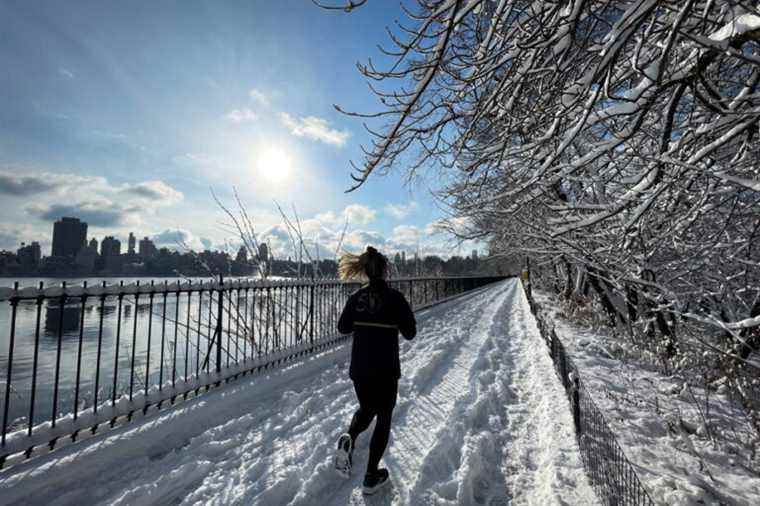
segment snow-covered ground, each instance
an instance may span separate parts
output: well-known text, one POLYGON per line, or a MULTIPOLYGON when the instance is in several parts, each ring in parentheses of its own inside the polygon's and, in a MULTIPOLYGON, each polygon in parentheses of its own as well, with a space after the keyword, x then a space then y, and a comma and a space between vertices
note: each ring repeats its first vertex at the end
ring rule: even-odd
POLYGON ((688 385, 683 375, 664 375, 641 357, 638 351, 624 340, 608 335, 606 331, 571 321, 554 296, 534 290, 536 300, 550 316, 556 325, 557 334, 581 372, 581 377, 596 403, 604 413, 623 450, 634 465, 641 480, 657 503, 672 506, 708 505, 760 506, 760 457, 747 450, 755 436, 743 411, 729 400, 725 387, 709 392, 697 385, 688 385))
POLYGON ((345 430, 356 403, 347 371, 350 343, 283 368, 242 381, 121 428, 18 465, 0 474, 0 503, 5 504, 302 504, 478 504, 593 505, 597 502, 582 469, 568 406, 518 280, 514 279, 418 313, 420 331, 415 341, 402 343, 402 373, 392 435, 383 463, 391 473, 392 487, 367 499, 359 492, 372 428, 357 440, 354 475, 348 481, 337 476, 331 466, 335 439, 345 430))

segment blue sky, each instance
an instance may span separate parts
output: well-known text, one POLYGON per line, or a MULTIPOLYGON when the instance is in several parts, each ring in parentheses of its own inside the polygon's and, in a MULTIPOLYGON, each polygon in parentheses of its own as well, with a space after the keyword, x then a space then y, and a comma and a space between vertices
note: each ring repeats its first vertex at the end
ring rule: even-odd
POLYGON ((356 62, 383 61, 375 45, 389 42, 384 29, 403 13, 394 1, 374 1, 350 14, 321 10, 307 0, 257 1, 118 1, 36 2, 0 0, 0 191, 4 212, 0 220, 0 248, 15 249, 21 241, 41 240, 44 252, 52 233, 52 222, 60 214, 80 216, 90 223, 89 236, 115 235, 124 238, 132 230, 141 237, 147 235, 170 247, 180 237, 193 247, 217 246, 233 238, 218 225, 223 217, 210 196, 210 188, 231 205, 231 187, 236 186, 261 235, 269 238, 275 249, 284 248, 283 231, 273 200, 298 209, 309 237, 331 250, 348 215, 350 233, 346 244, 354 250, 372 242, 389 251, 403 249, 451 255, 446 237, 428 234, 441 214, 428 194, 435 181, 431 178, 405 188, 400 169, 384 177, 373 177, 365 187, 348 195, 350 160, 361 162, 360 145, 370 140, 360 121, 337 113, 332 104, 364 112, 377 110, 376 101, 355 66, 356 62))

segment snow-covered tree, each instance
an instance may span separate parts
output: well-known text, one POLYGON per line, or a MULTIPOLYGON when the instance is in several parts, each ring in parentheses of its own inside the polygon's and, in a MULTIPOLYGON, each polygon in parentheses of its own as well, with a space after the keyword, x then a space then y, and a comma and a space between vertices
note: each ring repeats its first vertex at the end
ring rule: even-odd
POLYGON ((757 137, 760 114, 760 12, 755 1, 573 0, 566 1, 470 0, 419 0, 405 11, 407 22, 390 31, 392 47, 382 51, 391 64, 379 69, 372 62, 360 67, 380 99, 381 109, 368 114, 347 112, 383 123, 352 175, 357 189, 375 172, 402 170, 411 178, 422 169, 440 171, 442 196, 458 219, 470 224, 464 236, 487 238, 496 255, 528 254, 562 281, 567 295, 589 283, 612 324, 641 329, 664 360, 675 360, 686 346, 705 351, 728 371, 754 366, 746 360, 760 347, 760 144, 757 137))

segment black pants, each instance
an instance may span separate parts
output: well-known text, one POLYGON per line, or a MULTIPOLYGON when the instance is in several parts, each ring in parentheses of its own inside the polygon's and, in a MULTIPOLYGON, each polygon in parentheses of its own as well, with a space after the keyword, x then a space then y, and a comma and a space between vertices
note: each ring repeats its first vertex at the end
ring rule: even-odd
POLYGON ((396 402, 398 383, 396 379, 354 380, 354 387, 360 406, 353 416, 348 433, 354 442, 359 434, 368 428, 373 418, 377 415, 377 422, 370 443, 370 448, 367 472, 373 472, 377 470, 379 462, 387 446, 390 433, 392 414, 396 402))

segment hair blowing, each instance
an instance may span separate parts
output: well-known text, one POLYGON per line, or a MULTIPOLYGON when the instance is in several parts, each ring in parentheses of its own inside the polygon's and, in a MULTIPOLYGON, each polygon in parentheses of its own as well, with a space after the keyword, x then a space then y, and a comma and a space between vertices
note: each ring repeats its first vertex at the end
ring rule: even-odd
POLYGON ((357 255, 347 252, 342 255, 339 261, 338 272, 341 279, 348 280, 366 277, 370 279, 375 279, 384 278, 387 272, 388 264, 387 258, 374 248, 369 245, 364 253, 357 255))

